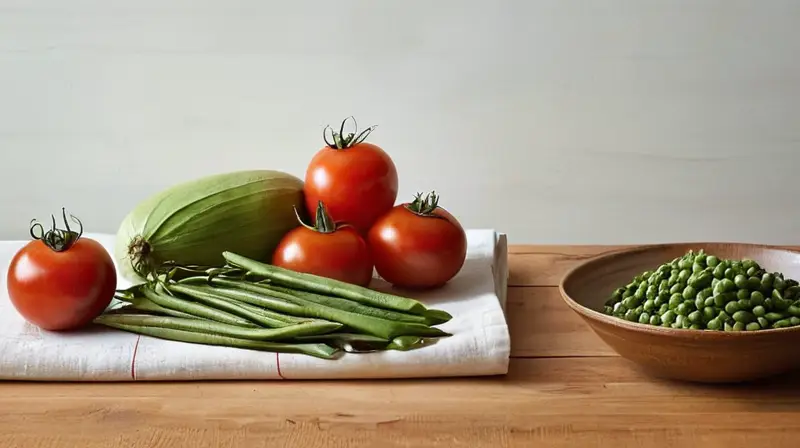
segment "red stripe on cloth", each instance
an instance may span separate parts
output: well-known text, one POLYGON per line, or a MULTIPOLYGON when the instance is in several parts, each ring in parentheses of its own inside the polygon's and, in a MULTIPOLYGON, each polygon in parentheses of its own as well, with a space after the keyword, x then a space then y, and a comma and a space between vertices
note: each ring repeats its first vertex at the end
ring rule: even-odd
POLYGON ((136 380, 135 363, 138 350, 139 343, 142 335, 138 335, 133 352, 131 366, 131 376, 134 381, 136 380))
POLYGON ((286 379, 283 375, 281 371, 280 360, 280 354, 276 352, 276 356, 277 370, 278 376, 282 379, 286 379))

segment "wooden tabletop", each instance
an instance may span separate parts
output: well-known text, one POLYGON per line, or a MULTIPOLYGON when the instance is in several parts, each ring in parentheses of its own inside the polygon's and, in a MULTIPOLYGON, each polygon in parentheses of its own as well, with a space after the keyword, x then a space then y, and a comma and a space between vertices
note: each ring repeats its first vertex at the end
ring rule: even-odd
POLYGON ((409 380, 377 381, 60 384, 0 383, 0 448, 79 447, 83 448, 274 447, 416 447, 539 447, 688 447, 800 447, 800 375, 796 374, 748 386, 707 386, 677 383, 649 378, 611 352, 561 300, 556 285, 565 271, 575 263, 614 247, 604 246, 519 246, 511 248, 508 315, 512 339, 512 359, 508 376, 441 380, 409 380))

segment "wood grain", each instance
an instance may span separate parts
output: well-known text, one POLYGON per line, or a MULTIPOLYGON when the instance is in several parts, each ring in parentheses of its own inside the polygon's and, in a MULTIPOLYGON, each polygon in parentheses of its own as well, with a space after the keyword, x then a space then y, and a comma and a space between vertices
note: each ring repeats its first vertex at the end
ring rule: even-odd
MULTIPOLYGON (((660 380, 646 376, 632 364, 614 354, 562 301, 555 286, 509 287, 508 317, 512 340, 512 357, 509 374, 501 377, 424 380, 368 381, 129 383, 110 384, 0 383, 0 448, 84 447, 88 448, 273 447, 291 446, 317 448, 534 447, 645 447, 795 447, 800 436, 800 374, 788 375, 771 381, 737 386, 704 386, 660 380)), ((551 283, 569 264, 614 247, 553 247, 529 248, 512 248, 509 267, 521 284, 551 283)))

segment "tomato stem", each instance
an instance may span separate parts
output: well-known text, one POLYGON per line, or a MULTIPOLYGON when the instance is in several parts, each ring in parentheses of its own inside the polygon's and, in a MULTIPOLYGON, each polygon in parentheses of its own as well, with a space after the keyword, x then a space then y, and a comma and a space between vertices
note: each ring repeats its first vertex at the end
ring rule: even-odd
POLYGON ((437 216, 433 213, 438 207, 439 197, 434 191, 423 197, 421 193, 417 193, 414 199, 410 204, 406 205, 406 209, 420 216, 437 216))
POLYGON ((323 138, 327 146, 333 149, 338 149, 340 150, 350 148, 363 142, 378 125, 374 125, 358 133, 357 123, 354 117, 350 116, 342 121, 339 131, 338 133, 328 124, 323 130, 323 138), (352 120, 354 124, 354 131, 345 135, 345 127, 348 120, 352 120), (328 136, 329 132, 331 135, 330 140, 328 136))
POLYGON ((341 227, 333 220, 321 199, 318 203, 316 211, 315 221, 313 227, 304 223, 298 212, 295 206, 295 213, 300 224, 306 228, 323 234, 332 233, 339 229, 341 227))
POLYGON ((62 207, 62 213, 64 224, 67 229, 59 229, 56 225, 55 216, 51 214, 52 226, 51 230, 45 231, 43 225, 34 219, 31 221, 29 230, 31 237, 35 240, 40 240, 52 250, 58 252, 66 251, 70 248, 79 240, 83 233, 83 226, 80 220, 71 214, 68 216, 80 227, 77 232, 72 230, 69 225, 69 221, 65 208, 62 207))

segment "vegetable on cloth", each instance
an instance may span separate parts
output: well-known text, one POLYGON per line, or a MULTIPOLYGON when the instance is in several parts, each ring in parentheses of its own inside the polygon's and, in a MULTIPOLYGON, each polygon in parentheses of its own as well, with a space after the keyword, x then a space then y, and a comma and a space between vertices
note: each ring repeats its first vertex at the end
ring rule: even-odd
POLYGON ((22 317, 30 323, 46 330, 55 331, 75 330, 86 325, 103 312, 112 300, 117 284, 117 275, 112 258, 103 246, 95 240, 83 237, 83 225, 75 216, 67 216, 66 209, 61 209, 65 228, 61 229, 56 226, 56 218, 52 216, 52 228, 46 232, 43 225, 35 221, 31 221, 30 234, 33 239, 20 249, 11 260, 7 274, 8 295, 12 304, 22 317), (70 227, 70 220, 75 224, 77 230, 70 227))
POLYGON ((441 287, 453 278, 462 268, 466 260, 467 244, 466 234, 462 226, 453 215, 439 205, 439 196, 434 192, 424 196, 417 194, 412 202, 398 205, 379 219, 370 230, 368 236, 368 243, 372 252, 377 272, 383 279, 397 287, 408 289, 431 289, 441 287))
POLYGON ((280 242, 273 255, 272 265, 299 272, 308 273, 366 287, 371 282, 374 268, 369 249, 364 239, 352 226, 335 222, 322 201, 319 201, 316 211, 316 218, 313 226, 306 225, 298 215, 301 226, 289 231, 280 242))
POLYGON ((723 331, 755 331, 800 326, 800 282, 786 278, 780 272, 768 272, 752 259, 732 260, 721 259, 702 250, 698 252, 690 251, 684 255, 637 276, 626 285, 615 289, 602 309, 605 314, 637 323, 680 329, 723 331))
POLYGON ((177 341, 269 351, 300 353, 327 359, 335 359, 341 351, 356 353, 386 350, 411 350, 432 344, 439 338, 452 336, 435 326, 451 319, 449 314, 441 310, 429 309, 416 300, 384 293, 341 281, 273 266, 230 252, 224 252, 224 259, 229 263, 222 268, 205 268, 166 263, 143 283, 116 292, 116 298, 125 304, 94 319, 95 323, 129 332, 177 341), (181 279, 174 278, 180 272, 181 279))
POLYGON ((143 281, 151 271, 168 261, 183 265, 221 265, 224 261, 221 254, 226 249, 260 260, 269 260, 280 239, 290 230, 299 226, 294 209, 303 206, 303 182, 293 175, 274 170, 251 170, 212 175, 173 186, 141 202, 125 217, 117 233, 115 256, 122 276, 132 281, 143 281))

